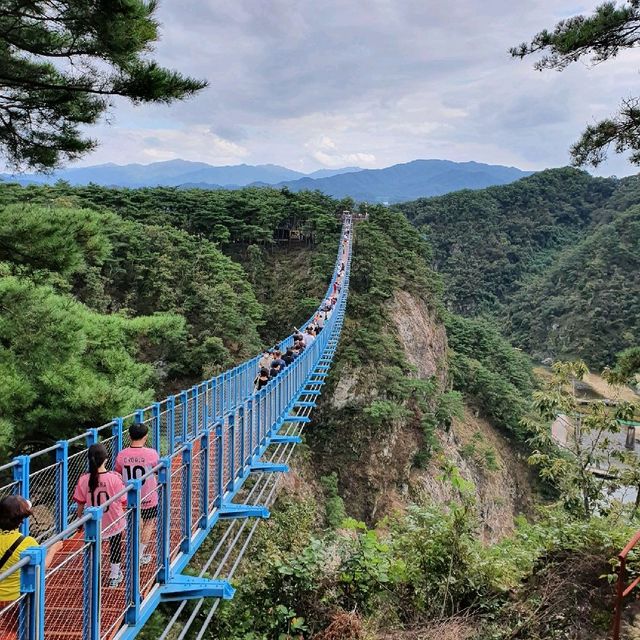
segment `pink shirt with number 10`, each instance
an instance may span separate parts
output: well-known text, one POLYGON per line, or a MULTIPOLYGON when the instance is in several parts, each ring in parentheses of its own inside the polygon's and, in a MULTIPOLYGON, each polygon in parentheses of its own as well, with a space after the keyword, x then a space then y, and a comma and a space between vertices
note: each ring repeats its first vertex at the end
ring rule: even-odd
MULTIPOLYGON (((116 472, 121 474, 125 482, 134 479, 140 479, 160 463, 158 451, 148 447, 127 447, 119 452, 116 458, 114 468, 116 472)), ((155 474, 150 474, 143 482, 141 494, 141 507, 144 509, 155 508, 158 503, 157 478, 155 474)))
MULTIPOLYGON (((118 473, 108 471, 99 473, 99 482, 95 491, 90 492, 88 487, 90 474, 85 474, 80 477, 72 498, 80 505, 100 507, 111 498, 125 488, 122 478, 118 473)), ((104 537, 108 538, 121 532, 126 527, 126 518, 122 517, 124 512, 123 508, 126 504, 127 498, 125 493, 120 500, 116 500, 103 509, 102 524, 102 530, 104 537)))

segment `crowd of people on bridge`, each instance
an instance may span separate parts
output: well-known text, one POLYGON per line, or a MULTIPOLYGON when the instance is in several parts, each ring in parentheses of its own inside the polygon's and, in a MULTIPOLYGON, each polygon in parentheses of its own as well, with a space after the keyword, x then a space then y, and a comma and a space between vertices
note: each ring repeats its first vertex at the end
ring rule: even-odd
MULTIPOLYGON (((153 471, 159 464, 159 454, 155 449, 146 446, 148 431, 147 425, 134 423, 129 429, 130 445, 117 454, 113 470, 107 468, 109 453, 104 444, 96 443, 88 447, 88 471, 79 478, 73 494, 73 499, 77 505, 76 518, 81 518, 87 507, 100 507, 108 503, 102 514, 101 525, 103 540, 108 540, 110 566, 107 585, 114 588, 119 586, 124 578, 121 566, 123 535, 127 527, 127 504, 126 481, 141 480, 141 514, 142 527, 139 555, 141 566, 152 562, 152 556, 148 551, 156 526, 158 502, 157 479, 153 471)), ((342 261, 330 293, 303 333, 295 328, 292 345, 283 351, 277 346, 265 350, 258 362, 259 370, 254 382, 255 391, 259 391, 304 353, 323 330, 335 308, 344 278, 348 253, 350 228, 346 228, 342 240, 342 261)), ((0 499, 0 574, 5 573, 20 560, 22 552, 40 544, 34 537, 22 534, 20 530, 25 520, 34 517, 34 510, 30 501, 19 495, 11 495, 0 499)), ((0 611, 20 598, 20 572, 15 572, 0 581, 0 611)), ((50 545, 46 553, 45 566, 50 567, 63 542, 50 545)))
POLYGON ((293 342, 292 346, 283 351, 277 345, 270 349, 265 349, 258 363, 258 373, 254 381, 254 389, 256 393, 266 386, 309 347, 324 328, 325 324, 331 317, 341 290, 345 272, 345 262, 347 258, 350 229, 346 228, 342 238, 342 261, 330 293, 303 332, 294 327, 293 342))

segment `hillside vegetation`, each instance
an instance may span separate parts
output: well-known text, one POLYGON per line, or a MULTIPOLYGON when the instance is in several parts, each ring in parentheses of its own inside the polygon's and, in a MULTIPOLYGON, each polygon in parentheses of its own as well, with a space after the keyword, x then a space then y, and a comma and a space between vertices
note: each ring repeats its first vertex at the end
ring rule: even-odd
POLYGON ((640 200, 640 182, 636 177, 622 180, 594 178, 582 171, 566 168, 545 171, 509 185, 474 192, 464 191, 437 198, 419 200, 398 206, 426 234, 433 247, 435 268, 444 275, 445 301, 450 309, 468 316, 485 315, 499 321, 508 337, 518 346, 539 358, 582 357, 593 366, 609 365, 619 350, 636 345, 640 337, 640 322, 632 310, 638 303, 638 258, 634 246, 638 212, 634 207, 640 200))
MULTIPOLYGON (((258 529, 256 547, 236 577, 237 597, 221 607, 205 637, 268 640, 396 638, 407 628, 437 636, 453 624, 471 638, 605 637, 612 589, 601 577, 609 571, 607 560, 622 544, 633 526, 617 512, 580 521, 560 506, 549 507, 531 524, 533 492, 525 462, 531 434, 527 421, 534 382, 528 358, 512 348, 490 321, 464 317, 445 307, 442 277, 431 266, 435 250, 404 215, 377 205, 356 229, 348 313, 337 357, 294 474, 268 523, 258 529), (577 588, 566 594, 551 590, 562 581, 557 567, 566 559, 577 588)), ((168 189, 110 190, 94 186, 76 189, 63 184, 53 187, 0 187, 0 442, 5 456, 27 452, 110 419, 242 360, 301 320, 320 299, 330 273, 340 233, 335 213, 348 204, 318 195, 252 189, 216 194, 168 189), (295 217, 307 240, 291 246, 274 247, 274 229, 295 217)), ((157 638, 173 610, 160 609, 146 628, 144 637, 157 638)), ((616 214, 599 208, 602 224, 620 224, 616 214)))
POLYGON ((78 191, 67 186, 22 188, 14 185, 0 187, 0 391, 0 448, 7 454, 36 449, 149 403, 155 397, 189 386, 257 353, 266 339, 272 341, 286 330, 268 319, 279 319, 280 295, 256 299, 265 292, 252 284, 271 269, 268 253, 277 224, 290 218, 292 206, 310 234, 322 230, 323 241, 309 248, 301 276, 305 296, 293 303, 288 323, 301 321, 318 302, 331 272, 340 225, 332 214, 341 204, 313 194, 301 196, 264 191, 234 192, 232 205, 218 214, 228 224, 220 234, 220 225, 212 224, 208 213, 221 210, 218 198, 204 199, 200 208, 193 205, 199 195, 172 191, 113 191, 89 187, 78 191), (191 226, 208 231, 207 236, 252 256, 246 270, 200 232, 196 235, 184 229, 191 226), (116 200, 118 214, 106 207, 110 196, 116 200), (250 207, 255 213, 254 220, 245 214, 250 207))

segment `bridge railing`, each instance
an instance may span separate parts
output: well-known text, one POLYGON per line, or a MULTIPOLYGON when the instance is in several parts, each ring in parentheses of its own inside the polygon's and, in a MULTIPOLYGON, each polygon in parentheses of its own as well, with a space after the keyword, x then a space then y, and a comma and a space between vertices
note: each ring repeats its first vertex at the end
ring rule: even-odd
MULTIPOLYGON (((267 386, 254 394, 253 383, 257 370, 248 368, 257 358, 234 369, 235 375, 223 374, 172 397, 29 456, 21 456, 3 467, 12 471, 14 480, 2 490, 23 495, 46 506, 35 525, 33 533, 46 540, 42 547, 31 548, 11 571, 23 570, 23 587, 19 603, 0 610, 0 631, 7 628, 7 638, 31 639, 54 638, 69 637, 70 630, 81 631, 80 638, 110 639, 123 624, 138 625, 146 609, 157 606, 157 589, 182 570, 229 504, 288 417, 294 415, 294 401, 309 382, 330 340, 336 339, 342 325, 348 288, 350 252, 344 255, 342 242, 328 294, 332 291, 343 258, 348 262, 335 310, 313 342, 267 386), (127 425, 134 421, 149 423, 153 445, 163 454, 159 465, 140 479, 131 481, 121 492, 99 507, 88 507, 79 520, 71 498, 78 478, 87 471, 87 446, 100 440, 108 447, 113 461, 119 450, 126 445, 127 425), (142 487, 152 475, 157 479, 154 517, 141 510, 143 496, 151 503, 142 487), (104 568, 119 558, 123 575, 122 585, 109 587, 104 568), (103 516, 117 501, 126 501, 122 515, 107 528, 102 527, 103 516), (46 549, 65 539, 64 551, 49 570, 45 570, 46 549), (54 463, 30 473, 30 461, 47 455, 56 457, 54 463)), ((290 344, 291 336, 281 343, 284 348, 290 344)))
MULTIPOLYGON (((12 480, 0 487, 0 497, 12 494, 20 494, 37 506, 35 523, 23 522, 22 534, 32 535, 39 541, 64 530, 75 517, 76 509, 72 496, 79 477, 88 470, 87 450, 91 444, 102 442, 109 452, 112 466, 118 452, 129 444, 128 427, 133 421, 145 423, 149 429, 148 445, 153 447, 162 455, 171 455, 185 443, 194 439, 202 430, 207 421, 219 419, 252 395, 254 380, 258 372, 258 362, 261 356, 256 357, 216 376, 123 417, 116 418, 102 426, 90 429, 68 440, 58 442, 50 447, 27 456, 19 456, 0 468, 0 473, 11 474, 12 480)), ((330 295, 340 271, 344 250, 341 241, 331 280, 324 299, 330 295)), ((277 345, 283 351, 294 343, 290 334, 277 345)), ((312 320, 313 316, 301 327, 303 331, 312 320)), ((350 228, 350 220, 342 229, 350 228)))

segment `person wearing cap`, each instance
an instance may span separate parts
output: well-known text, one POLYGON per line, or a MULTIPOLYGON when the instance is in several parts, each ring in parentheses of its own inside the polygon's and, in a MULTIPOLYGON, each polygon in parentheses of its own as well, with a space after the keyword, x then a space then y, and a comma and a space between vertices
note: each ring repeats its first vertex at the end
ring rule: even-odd
MULTIPOLYGON (((4 573, 18 562, 23 551, 32 547, 38 546, 38 542, 32 536, 25 536, 20 533, 19 529, 24 520, 33 515, 31 502, 18 495, 11 495, 0 500, 0 573, 4 573)), ((18 570, 0 582, 0 610, 20 597, 20 572, 18 570)), ((59 541, 48 549, 45 562, 47 568, 52 564, 55 555, 63 543, 59 541)))

